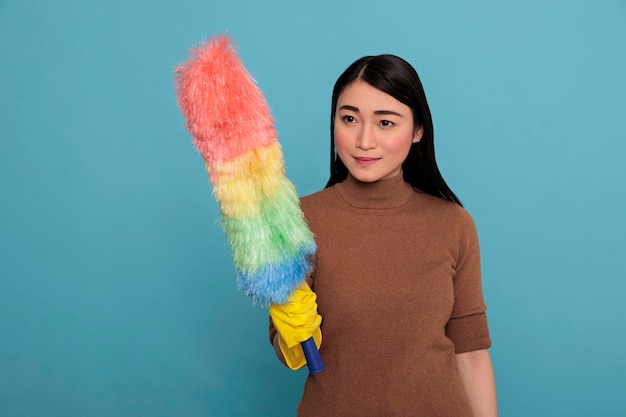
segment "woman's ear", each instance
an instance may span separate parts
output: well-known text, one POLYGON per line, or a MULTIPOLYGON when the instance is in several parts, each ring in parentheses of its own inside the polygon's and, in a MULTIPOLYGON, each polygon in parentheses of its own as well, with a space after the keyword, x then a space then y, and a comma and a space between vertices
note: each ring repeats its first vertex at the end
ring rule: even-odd
POLYGON ((423 125, 419 125, 415 130, 413 141, 413 143, 419 143, 423 135, 423 125))

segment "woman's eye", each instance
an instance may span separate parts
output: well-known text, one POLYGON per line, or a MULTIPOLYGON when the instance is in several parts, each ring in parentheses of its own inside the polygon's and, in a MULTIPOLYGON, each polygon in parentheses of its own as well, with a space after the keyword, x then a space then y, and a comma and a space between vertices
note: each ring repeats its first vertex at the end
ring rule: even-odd
POLYGON ((347 115, 343 117, 343 120, 348 123, 352 123, 356 120, 355 119, 353 116, 347 115))
POLYGON ((380 123, 381 126, 384 127, 391 127, 393 124, 394 123, 388 120, 381 120, 380 123))

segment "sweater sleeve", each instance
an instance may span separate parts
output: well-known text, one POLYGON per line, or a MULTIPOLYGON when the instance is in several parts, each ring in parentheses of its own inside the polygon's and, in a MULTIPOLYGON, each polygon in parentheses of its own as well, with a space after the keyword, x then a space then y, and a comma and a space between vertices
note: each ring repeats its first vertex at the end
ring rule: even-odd
POLYGON ((471 217, 465 210, 461 209, 461 214, 459 218, 457 261, 453 280, 454 290, 454 303, 451 316, 446 327, 446 335, 454 342, 456 354, 488 348, 492 346, 485 312, 486 308, 483 298, 481 279, 480 254, 478 238, 475 225, 471 217))

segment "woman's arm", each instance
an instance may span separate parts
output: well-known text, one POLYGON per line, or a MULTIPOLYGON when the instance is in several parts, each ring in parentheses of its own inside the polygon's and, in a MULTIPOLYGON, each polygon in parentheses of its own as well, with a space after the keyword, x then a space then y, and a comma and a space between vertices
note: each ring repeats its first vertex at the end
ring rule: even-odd
POLYGON ((456 368, 469 401, 472 411, 474 417, 497 417, 497 405, 495 381, 492 365, 489 353, 487 349, 485 349, 456 354, 456 368))
POLYGON ((275 353, 280 362, 281 362, 286 366, 288 366, 285 359, 283 354, 279 346, 278 337, 279 337, 278 332, 275 332, 273 337, 272 344, 275 350, 275 353))

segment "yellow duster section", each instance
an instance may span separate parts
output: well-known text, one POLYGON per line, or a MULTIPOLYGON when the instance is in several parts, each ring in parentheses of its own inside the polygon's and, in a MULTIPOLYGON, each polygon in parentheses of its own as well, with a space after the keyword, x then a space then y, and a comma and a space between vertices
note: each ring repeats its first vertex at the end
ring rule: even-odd
POLYGON ((224 215, 232 219, 251 219, 260 215, 261 201, 272 197, 281 191, 285 184, 284 166, 281 148, 277 141, 268 146, 256 148, 247 152, 235 159, 214 167, 208 167, 211 181, 214 185, 214 194, 224 215))

